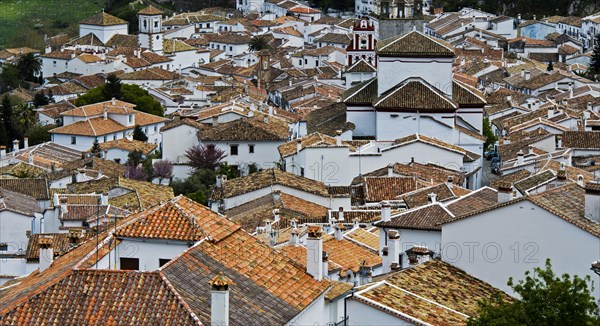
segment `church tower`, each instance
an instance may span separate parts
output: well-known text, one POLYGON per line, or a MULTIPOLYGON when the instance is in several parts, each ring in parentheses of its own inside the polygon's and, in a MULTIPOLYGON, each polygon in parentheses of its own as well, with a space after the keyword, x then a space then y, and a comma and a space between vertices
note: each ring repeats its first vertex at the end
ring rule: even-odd
POLYGON ((150 6, 143 9, 138 12, 139 28, 139 32, 138 37, 140 46, 158 54, 162 54, 163 50, 162 14, 162 11, 152 6, 150 6))
POLYGON ((355 63, 361 60, 361 59, 375 67, 377 66, 376 54, 375 50, 377 41, 375 35, 375 28, 372 22, 370 22, 367 18, 363 18, 353 26, 353 30, 351 42, 346 48, 347 54, 347 66, 350 67, 355 63))

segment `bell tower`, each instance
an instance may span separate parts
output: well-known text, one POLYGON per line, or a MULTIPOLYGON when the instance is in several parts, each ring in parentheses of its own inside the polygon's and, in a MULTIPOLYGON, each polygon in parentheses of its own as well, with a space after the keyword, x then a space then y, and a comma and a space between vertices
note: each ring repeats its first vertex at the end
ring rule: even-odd
POLYGON ((162 11, 152 6, 149 6, 139 11, 138 14, 139 30, 138 37, 141 48, 146 48, 155 53, 162 54, 163 48, 162 16, 162 11))

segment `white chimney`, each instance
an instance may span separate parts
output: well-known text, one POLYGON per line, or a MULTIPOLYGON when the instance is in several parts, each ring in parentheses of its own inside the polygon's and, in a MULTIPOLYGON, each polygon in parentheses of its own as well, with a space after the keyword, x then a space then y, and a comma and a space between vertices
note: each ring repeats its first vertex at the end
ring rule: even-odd
POLYGON ((108 116, 106 107, 104 107, 103 114, 103 120, 107 120, 108 116))
POLYGON ((307 256, 307 273, 313 276, 317 281, 322 281, 324 274, 322 260, 323 262, 323 251, 322 228, 319 226, 310 226, 308 229, 308 233, 306 246, 307 256))
POLYGON ((428 194, 428 199, 429 203, 433 203, 432 204, 436 203, 437 195, 438 194, 431 192, 433 193, 428 194))
POLYGON ((14 141, 13 139, 13 153, 19 150, 19 140, 15 139, 14 141))
POLYGON ((585 217, 589 218, 597 223, 600 223, 600 183, 596 182, 588 182, 585 186, 585 217))
POLYGON ((114 97, 111 99, 111 103, 113 106, 116 105, 116 99, 114 97))
POLYGON ((272 220, 269 218, 268 218, 264 220, 265 224, 265 229, 266 233, 270 233, 272 230, 272 220))
POLYGON ((290 233, 290 238, 289 242, 290 244, 295 246, 299 244, 299 237, 298 230, 294 228, 290 233))
POLYGON ((280 219, 279 209, 275 208, 276 209, 273 209, 274 222, 278 222, 280 219))
POLYGON ((31 164, 33 164, 34 160, 33 153, 29 153, 28 159, 28 163, 31 164))
POLYGON ((339 207, 338 217, 338 221, 341 222, 345 221, 344 220, 344 209, 343 207, 339 207))
POLYGON ((108 195, 109 194, 104 193, 100 194, 100 201, 101 205, 103 205, 107 206, 109 204, 109 200, 108 195))
POLYGON ((585 183, 583 175, 579 174, 581 175, 577 175, 577 185, 579 185, 581 187, 585 187, 585 183))
POLYGON ((547 115, 549 119, 553 118, 555 114, 555 111, 553 107, 549 108, 548 109, 548 113, 547 115))
POLYGON ((268 108, 268 113, 269 115, 273 115, 273 107, 269 105, 268 108))
POLYGON ((81 169, 78 169, 76 176, 76 182, 79 183, 84 182, 86 181, 85 174, 85 170, 81 169))
POLYGON ((342 130, 336 130, 336 136, 335 138, 336 142, 336 146, 341 146, 342 144, 342 130))
POLYGON ((524 163, 524 154, 522 150, 520 150, 517 154, 517 164, 519 165, 523 165, 524 163))
POLYGON ((6 146, 0 146, 0 159, 2 159, 6 158, 6 146))
POLYGON ((388 177, 392 177, 394 174, 393 172, 394 164, 389 164, 387 167, 387 175, 388 177))
POLYGON ((513 188, 512 184, 508 182, 505 182, 498 185, 498 203, 503 203, 509 201, 513 199, 513 188))
POLYGON ((327 252, 323 252, 322 265, 324 276, 327 276, 329 270, 328 269, 328 254, 327 252))
POLYGON ((51 236, 41 236, 38 241, 39 249, 39 273, 47 269, 51 266, 53 262, 54 256, 52 245, 53 240, 51 236))
POLYGON ((334 227, 334 235, 336 240, 343 240, 343 233, 345 229, 344 225, 340 223, 334 227))
POLYGON ((593 111, 592 104, 591 102, 587 102, 586 109, 586 110, 591 111, 593 111))
POLYGON ((387 253, 384 254, 382 258, 383 260, 382 273, 388 273, 399 266, 400 262, 400 248, 401 250, 400 241, 400 236, 398 232, 394 230, 390 230, 388 233, 387 253))
POLYGON ((23 143, 24 147, 22 148, 27 149, 29 147, 28 140, 28 139, 26 136, 23 141, 23 143))
POLYGON ((389 203, 390 202, 384 201, 382 202, 381 203, 381 220, 384 222, 389 222, 391 219, 391 207, 389 203))
POLYGON ((525 78, 525 69, 523 68, 522 67, 521 72, 520 74, 521 78, 525 78))
POLYGON ((531 76, 531 72, 529 71, 525 71, 525 80, 530 80, 531 76))
POLYGON ((301 151, 302 147, 302 141, 299 137, 297 140, 296 138, 296 152, 299 153, 301 151))
POLYGON ((220 273, 212 279, 209 283, 211 286, 211 325, 221 325, 225 326, 229 325, 229 285, 231 284, 231 280, 222 273, 220 273))

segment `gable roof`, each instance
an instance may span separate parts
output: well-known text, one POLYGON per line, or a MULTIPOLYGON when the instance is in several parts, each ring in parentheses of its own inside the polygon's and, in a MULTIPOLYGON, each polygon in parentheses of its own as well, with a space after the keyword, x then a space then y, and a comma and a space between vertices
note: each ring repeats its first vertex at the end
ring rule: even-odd
POLYGON ((378 87, 377 78, 375 77, 371 79, 363 82, 351 87, 345 91, 342 96, 344 103, 349 104, 366 104, 370 105, 373 100, 377 97, 377 91, 378 87))
POLYGON ((218 124, 217 126, 206 126, 199 129, 198 138, 202 141, 287 141, 288 137, 288 131, 287 124, 274 118, 270 119, 266 122, 258 118, 242 118, 232 121, 218 124))
POLYGON ((347 73, 351 73, 370 72, 375 72, 377 71, 375 67, 361 58, 360 60, 356 62, 346 70, 347 73))
POLYGON ((81 21, 80 20, 80 24, 92 25, 105 26, 119 25, 128 24, 128 22, 103 11, 81 21))
POLYGON ((0 203, 0 211, 8 210, 17 213, 28 216, 34 216, 35 213, 40 213, 44 211, 39 207, 35 198, 31 196, 24 194, 7 190, 0 188, 0 197, 2 200, 0 203))
POLYGON ((0 189, 3 189, 29 196, 30 196, 38 200, 46 200, 50 199, 47 180, 42 178, 0 178, 0 189))
POLYGON ((423 112, 429 112, 454 110, 458 107, 458 103, 449 98, 443 93, 419 77, 413 77, 405 80, 383 93, 378 98, 374 100, 373 105, 376 109, 393 109, 396 111, 410 110, 411 111, 417 110, 423 112))
POLYGON ((562 136, 563 144, 564 148, 583 149, 592 149, 596 150, 600 149, 600 132, 594 131, 565 131, 562 136))
POLYGON ((454 57, 454 52, 452 46, 448 43, 442 40, 436 39, 417 31, 411 31, 411 32, 388 39, 380 41, 377 45, 376 51, 379 56, 404 57, 454 57))
POLYGON ((387 222, 382 221, 375 223, 376 226, 381 227, 422 230, 426 230, 437 231, 441 230, 440 224, 453 218, 455 216, 440 203, 437 202, 432 204, 424 206, 392 216, 391 220, 387 222))
POLYGON ((412 177, 400 177, 395 176, 391 177, 365 177, 364 182, 365 200, 369 202, 379 202, 385 200, 390 200, 394 199, 398 196, 411 191, 416 190, 417 186, 416 178, 412 177))

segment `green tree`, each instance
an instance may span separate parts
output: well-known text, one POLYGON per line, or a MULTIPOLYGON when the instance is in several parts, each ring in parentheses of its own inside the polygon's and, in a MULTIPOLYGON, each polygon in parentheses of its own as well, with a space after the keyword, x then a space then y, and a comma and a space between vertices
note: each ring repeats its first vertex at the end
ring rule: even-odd
POLYGON ((511 277, 508 284, 522 300, 507 301, 503 299, 499 295, 486 301, 479 303, 478 316, 470 318, 468 322, 468 326, 543 325, 547 326, 578 325, 598 325, 600 319, 595 315, 598 311, 592 292, 593 288, 588 285, 591 281, 590 277, 581 278, 576 275, 571 278, 567 273, 559 277, 554 273, 549 259, 547 259, 544 268, 535 267, 532 274, 529 270, 525 274, 525 279, 515 283, 511 277))
POLYGON ((33 103, 36 108, 46 105, 50 103, 49 97, 45 95, 43 91, 35 94, 33 99, 33 103))
POLYGON ((486 140, 484 144, 484 152, 492 148, 490 147, 495 144, 498 139, 498 138, 494 133, 491 127, 490 123, 489 118, 484 118, 483 121, 483 134, 486 138, 486 140))
POLYGON ((21 81, 21 75, 19 71, 16 66, 9 63, 4 63, 1 68, 0 77, 0 93, 3 93, 18 87, 21 81))
MULTIPOLYGON (((37 124, 25 134, 27 138, 28 136, 30 146, 40 144, 51 140, 51 136, 48 131, 56 127, 55 125, 51 125, 43 126, 37 124)), ((1 133, 4 128, 0 129, 0 143, 1 141, 1 133)))
POLYGON ((268 39, 263 35, 259 35, 251 38, 248 44, 249 51, 254 52, 258 52, 265 49, 269 49, 270 47, 268 44, 268 39))
POLYGON ((203 205, 207 205, 207 198, 205 192, 202 190, 197 190, 197 191, 190 193, 189 192, 186 196, 194 201, 203 205))
POLYGON ((143 153, 139 151, 133 151, 128 154, 128 159, 126 163, 127 166, 131 166, 136 167, 140 165, 142 163, 143 159, 143 153))
POLYGON ((9 97, 5 95, 2 100, 2 119, 3 123, 7 136, 7 142, 3 144, 9 147, 9 143, 16 139, 17 137, 16 131, 13 126, 13 106, 11 101, 9 97))
MULTIPOLYGON (((129 84, 121 84, 121 100, 131 103, 136 105, 136 110, 159 116, 164 116, 164 111, 160 103, 153 98, 148 92, 137 85, 129 84)), ((77 98, 75 102, 75 105, 79 106, 91 104, 109 100, 113 97, 107 97, 107 93, 103 89, 108 86, 106 84, 90 90, 85 94, 77 98)))
POLYGON ((136 125, 133 132, 133 139, 136 140, 144 142, 146 142, 148 139, 147 135, 145 134, 139 125, 136 125))
POLYGON ((590 63, 590 67, 588 69, 588 74, 589 78, 594 79, 592 80, 598 81, 598 75, 600 75, 600 34, 597 34, 595 38, 595 43, 590 63))
POLYGON ((25 81, 35 82, 35 76, 41 72, 42 64, 40 58, 36 56, 32 53, 22 54, 18 60, 16 65, 21 75, 22 79, 27 80, 25 81))
POLYGON ((37 122, 37 116, 35 111, 24 103, 13 106, 13 117, 15 124, 15 126, 18 130, 17 134, 23 134, 27 133, 30 129, 34 127, 37 122))
POLYGON ((101 149, 99 145, 98 139, 95 139, 95 140, 90 150, 90 152, 93 156, 97 157, 101 157, 101 149))
POLYGON ((122 97, 122 89, 121 91, 122 85, 121 80, 114 74, 109 74, 107 78, 105 83, 102 88, 103 98, 107 100, 114 98, 120 100, 122 97))
POLYGON ((553 62, 551 61, 548 62, 547 71, 552 71, 554 70, 553 66, 553 62))

